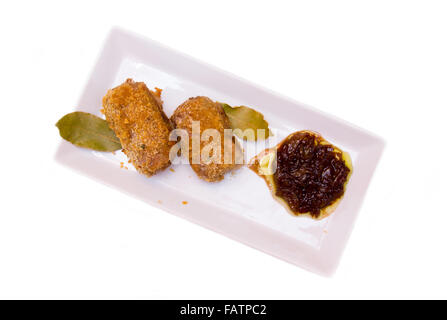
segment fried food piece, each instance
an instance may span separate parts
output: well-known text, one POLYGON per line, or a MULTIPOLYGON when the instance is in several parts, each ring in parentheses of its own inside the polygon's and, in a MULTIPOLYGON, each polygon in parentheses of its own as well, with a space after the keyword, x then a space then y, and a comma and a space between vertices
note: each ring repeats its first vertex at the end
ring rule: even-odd
POLYGON ((115 133, 120 140, 124 152, 138 171, 148 176, 152 176, 159 171, 165 169, 170 165, 169 152, 174 142, 169 141, 169 136, 172 126, 169 120, 163 111, 160 96, 160 90, 153 92, 149 90, 143 82, 135 82, 131 79, 127 79, 124 83, 113 89, 109 90, 103 99, 103 110, 110 127, 115 133))
POLYGON ((349 179, 353 171, 351 158, 348 153, 341 150, 328 142, 320 135, 314 132, 305 130, 293 133, 275 147, 262 152, 251 161, 249 167, 265 180, 274 198, 286 208, 289 213, 298 216, 307 216, 317 220, 323 219, 333 213, 343 197, 349 179))
MULTIPOLYGON (((214 182, 222 180, 227 172, 231 171, 239 166, 236 162, 236 157, 241 154, 241 148, 235 139, 231 137, 231 144, 232 156, 229 160, 225 162, 224 129, 231 129, 229 121, 220 103, 215 102, 208 98, 203 96, 199 96, 194 98, 190 98, 178 107, 174 112, 171 118, 172 122, 177 129, 184 129, 188 132, 190 140, 189 145, 189 161, 192 168, 198 176, 200 178, 209 182, 214 182), (200 121, 200 136, 206 129, 214 129, 218 131, 221 137, 220 146, 221 153, 220 158, 220 162, 213 162, 209 163, 201 157, 199 163, 194 163, 193 159, 194 153, 192 139, 193 129, 192 131, 193 121, 200 121)), ((199 136, 200 142, 200 154, 204 148, 208 145, 209 141, 202 141, 199 136)))

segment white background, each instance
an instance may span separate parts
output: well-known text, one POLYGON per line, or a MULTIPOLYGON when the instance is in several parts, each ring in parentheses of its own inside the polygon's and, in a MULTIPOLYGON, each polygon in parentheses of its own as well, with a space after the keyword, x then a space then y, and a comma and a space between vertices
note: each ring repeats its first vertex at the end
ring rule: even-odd
POLYGON ((447 149, 446 145, 447 73, 447 3, 443 1, 188 1, 35 1, 2 3, 0 10, 1 173, 0 214, 0 298, 275 298, 292 299, 315 298, 447 298, 447 208, 447 149), (320 277, 154 208, 56 164, 53 157, 60 140, 54 124, 61 116, 73 110, 93 66, 107 32, 115 25, 134 31, 295 99, 347 120, 382 136, 387 142, 387 147, 374 177, 338 270, 332 278, 320 277))

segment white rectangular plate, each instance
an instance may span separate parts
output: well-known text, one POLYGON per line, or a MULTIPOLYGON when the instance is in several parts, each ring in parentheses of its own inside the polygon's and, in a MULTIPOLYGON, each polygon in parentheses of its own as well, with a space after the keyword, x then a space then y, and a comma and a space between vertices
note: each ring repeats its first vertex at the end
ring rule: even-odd
MULTIPOLYGON (((104 153, 81 149, 63 141, 56 154, 57 161, 139 198, 155 206, 211 229, 277 257, 317 273, 329 275, 335 270, 349 235, 374 170, 384 147, 381 139, 363 130, 312 108, 286 98, 147 39, 115 28, 110 34, 86 87, 78 104, 79 109, 101 116, 102 98, 108 90, 120 84, 128 78, 145 82, 149 88, 157 87, 163 89, 162 97, 166 114, 170 116, 177 106, 190 97, 201 95, 233 105, 244 105, 253 107, 264 114, 275 134, 268 142, 269 147, 275 145, 290 133, 306 129, 319 132, 329 141, 349 152, 352 158, 354 170, 344 198, 334 214, 322 221, 293 217, 272 198, 264 181, 245 167, 226 177, 224 181, 217 183, 209 183, 199 180, 188 165, 177 165, 174 172, 167 170, 150 178, 137 173, 121 152, 104 153), (120 162, 125 162, 129 170, 120 169, 120 162), (181 203, 187 201, 187 206, 181 203)), ((254 155, 253 145, 247 144, 245 148, 248 158, 254 155)))

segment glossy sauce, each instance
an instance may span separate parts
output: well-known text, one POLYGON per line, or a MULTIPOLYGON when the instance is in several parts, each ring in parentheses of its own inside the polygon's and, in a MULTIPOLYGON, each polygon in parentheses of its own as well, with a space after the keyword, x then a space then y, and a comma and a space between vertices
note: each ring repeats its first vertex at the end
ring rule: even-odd
POLYGON ((280 197, 286 201, 292 211, 298 214, 309 212, 312 217, 319 217, 321 210, 329 206, 342 196, 344 192, 344 186, 349 174, 350 170, 346 165, 341 151, 331 145, 326 143, 322 143, 324 140, 318 135, 307 132, 297 132, 286 139, 277 149, 277 169, 274 175, 276 190, 276 196, 280 197))

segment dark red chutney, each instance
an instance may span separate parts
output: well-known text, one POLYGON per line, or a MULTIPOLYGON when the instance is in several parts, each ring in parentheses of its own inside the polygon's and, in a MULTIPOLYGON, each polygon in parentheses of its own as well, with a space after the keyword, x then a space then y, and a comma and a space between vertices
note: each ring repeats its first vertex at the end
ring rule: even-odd
POLYGON ((298 132, 288 137, 277 149, 277 169, 274 175, 276 190, 276 195, 284 199, 288 204, 291 210, 297 214, 309 212, 312 217, 318 217, 321 210, 330 205, 343 195, 344 191, 344 185, 350 171, 342 158, 342 153, 331 145, 324 145, 320 143, 324 140, 319 136, 306 132, 298 132))

